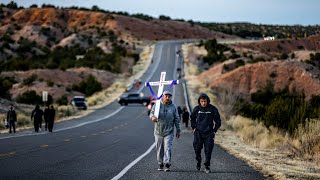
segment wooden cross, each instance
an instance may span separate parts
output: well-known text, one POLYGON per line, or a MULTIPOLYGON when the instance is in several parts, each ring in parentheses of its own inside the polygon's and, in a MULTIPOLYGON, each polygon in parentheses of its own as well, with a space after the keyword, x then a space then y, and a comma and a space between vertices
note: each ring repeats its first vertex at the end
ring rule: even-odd
MULTIPOLYGON (((160 103, 161 98, 160 98, 163 92, 164 85, 171 85, 174 81, 175 80, 165 81, 166 72, 161 72, 160 79, 160 81, 154 82, 148 82, 150 86, 159 86, 158 91, 156 102, 155 107, 155 111, 154 116, 158 118, 160 106, 160 103), (160 99, 158 99, 159 97, 160 99)), ((179 82, 177 79, 174 84, 178 84, 179 82)), ((147 86, 147 83, 146 84, 147 86)))

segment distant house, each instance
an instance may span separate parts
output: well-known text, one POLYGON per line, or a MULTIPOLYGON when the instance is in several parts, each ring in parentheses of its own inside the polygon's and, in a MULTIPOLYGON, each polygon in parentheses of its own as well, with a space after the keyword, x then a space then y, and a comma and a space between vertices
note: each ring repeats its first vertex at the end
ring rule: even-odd
POLYGON ((263 38, 265 39, 263 40, 275 40, 275 37, 273 36, 268 36, 263 38))
POLYGON ((76 60, 79 60, 84 58, 84 55, 76 55, 76 60))

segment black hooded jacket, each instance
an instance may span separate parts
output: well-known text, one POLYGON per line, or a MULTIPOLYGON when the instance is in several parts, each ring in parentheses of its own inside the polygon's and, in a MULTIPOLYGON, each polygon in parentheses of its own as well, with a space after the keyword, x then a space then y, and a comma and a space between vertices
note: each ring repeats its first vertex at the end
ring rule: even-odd
POLYGON ((194 108, 192 113, 190 117, 191 117, 191 125, 192 129, 196 129, 201 133, 203 134, 216 133, 219 128, 220 128, 221 124, 221 122, 220 115, 217 108, 211 104, 210 103, 210 99, 205 93, 201 93, 198 99, 198 103, 199 105, 194 108), (207 100, 207 106, 203 108, 200 104, 200 99, 202 98, 206 98, 207 100))

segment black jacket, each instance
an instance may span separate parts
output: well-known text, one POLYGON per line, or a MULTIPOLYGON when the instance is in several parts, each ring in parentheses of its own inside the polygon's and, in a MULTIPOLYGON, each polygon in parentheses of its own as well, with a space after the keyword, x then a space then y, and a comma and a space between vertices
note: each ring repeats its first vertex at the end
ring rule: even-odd
POLYGON ((15 122, 17 121, 17 118, 15 110, 9 110, 7 113, 7 121, 10 122, 8 121, 15 122))
POLYGON ((191 114, 191 125, 192 129, 196 128, 199 132, 203 134, 216 133, 219 128, 220 128, 221 124, 220 114, 219 113, 217 108, 211 104, 210 103, 210 98, 205 94, 203 93, 199 95, 198 102, 199 105, 194 108, 192 113, 191 114), (200 105, 200 98, 206 98, 208 102, 207 106, 205 108, 200 105))

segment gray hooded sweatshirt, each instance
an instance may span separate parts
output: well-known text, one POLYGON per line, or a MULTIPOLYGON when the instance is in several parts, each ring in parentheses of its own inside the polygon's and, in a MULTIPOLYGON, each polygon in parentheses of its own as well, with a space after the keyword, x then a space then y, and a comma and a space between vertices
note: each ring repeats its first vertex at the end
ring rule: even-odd
MULTIPOLYGON (((180 124, 178 112, 176 106, 172 103, 171 99, 168 105, 164 104, 163 103, 161 99, 160 101, 160 107, 158 120, 159 121, 155 122, 154 130, 154 134, 156 135, 163 136, 163 137, 168 135, 174 133, 174 125, 176 128, 177 133, 180 133, 180 124)), ((154 104, 151 110, 150 115, 150 119, 154 114, 155 108, 155 104, 154 104)))

